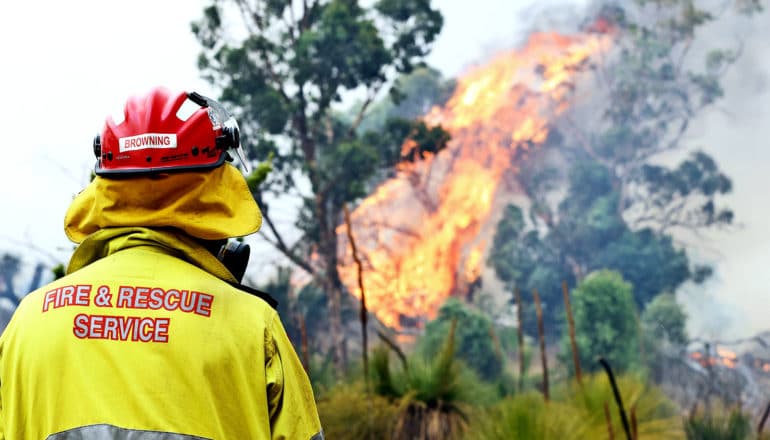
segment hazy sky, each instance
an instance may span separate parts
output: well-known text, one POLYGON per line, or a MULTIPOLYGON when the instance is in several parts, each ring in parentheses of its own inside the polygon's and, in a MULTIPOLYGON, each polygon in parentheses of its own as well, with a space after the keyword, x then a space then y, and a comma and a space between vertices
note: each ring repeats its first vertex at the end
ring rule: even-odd
MULTIPOLYGON (((32 247, 30 262, 49 254, 63 262, 73 247, 63 234, 63 215, 72 197, 87 184, 93 161, 90 142, 105 118, 129 95, 159 85, 195 90, 215 95, 210 86, 198 78, 196 62, 199 47, 189 29, 189 23, 200 15, 204 0, 141 0, 123 1, 101 0, 46 0, 33 2, 14 2, 0 14, 0 82, 4 103, 0 108, 4 160, 0 164, 0 189, 4 206, 0 236, 0 250, 22 246, 32 247)), ((707 244, 714 251, 707 255, 720 265, 717 282, 711 285, 715 300, 707 304, 690 295, 690 310, 705 317, 707 306, 725 304, 748 317, 735 331, 736 335, 767 326, 764 312, 770 260, 770 214, 762 197, 770 184, 770 174, 763 170, 770 159, 767 142, 770 73, 767 38, 747 48, 747 56, 728 80, 728 98, 720 108, 694 125, 692 140, 716 146, 713 151, 734 180, 736 194, 730 198, 745 226, 729 238, 707 244), (753 272, 753 280, 742 275, 745 269, 753 272)), ((466 67, 503 48, 511 48, 532 25, 533 11, 555 2, 527 0, 439 0, 433 2, 444 12, 445 26, 428 61, 449 76, 455 76, 466 67)), ((768 33, 770 15, 766 12, 745 30, 768 33)), ((558 3, 581 7, 586 0, 563 0, 558 3)), ((561 14, 570 14, 570 8, 560 8, 561 14)), ((719 36, 731 35, 723 29, 719 36)))

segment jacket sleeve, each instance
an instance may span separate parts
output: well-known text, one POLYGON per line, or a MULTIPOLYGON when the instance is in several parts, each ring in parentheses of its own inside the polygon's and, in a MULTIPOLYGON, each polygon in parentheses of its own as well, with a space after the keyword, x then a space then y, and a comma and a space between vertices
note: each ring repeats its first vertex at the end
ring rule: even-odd
POLYGON ((310 382, 277 314, 275 314, 267 332, 265 344, 266 356, 266 376, 267 392, 272 439, 294 439, 323 440, 323 435, 310 382))

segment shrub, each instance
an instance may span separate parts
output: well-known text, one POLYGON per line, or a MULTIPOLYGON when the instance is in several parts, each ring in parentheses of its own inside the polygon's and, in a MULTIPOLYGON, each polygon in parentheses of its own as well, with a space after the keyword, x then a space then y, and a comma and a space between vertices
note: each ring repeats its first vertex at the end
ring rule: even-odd
MULTIPOLYGON (((625 281, 618 272, 606 270, 590 273, 575 289, 572 303, 575 325, 576 339, 582 368, 588 372, 600 369, 597 358, 601 356, 608 360, 619 373, 639 364, 639 334, 631 285, 625 281)), ((563 334, 561 343, 562 353, 568 353, 570 349, 568 334, 563 334)), ((575 369, 571 362, 567 362, 568 368, 575 369)))

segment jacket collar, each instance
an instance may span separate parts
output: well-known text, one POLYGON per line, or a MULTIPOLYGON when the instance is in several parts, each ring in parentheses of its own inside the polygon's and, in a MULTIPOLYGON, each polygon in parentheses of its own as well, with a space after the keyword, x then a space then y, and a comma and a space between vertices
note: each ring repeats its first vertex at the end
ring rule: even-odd
POLYGON ((168 173, 123 179, 95 177, 91 183, 73 199, 65 215, 64 229, 68 238, 76 243, 82 242, 86 237, 103 229, 139 226, 156 229, 173 227, 195 237, 208 240, 217 240, 250 235, 258 230, 262 222, 261 212, 242 173, 229 163, 211 170, 168 173))
POLYGON ((185 233, 166 229, 156 229, 140 227, 115 227, 101 229, 87 236, 75 250, 67 268, 67 274, 74 272, 100 259, 125 249, 141 246, 153 246, 163 253, 177 257, 199 267, 217 277, 232 284, 238 282, 230 272, 215 256, 196 241, 185 233))

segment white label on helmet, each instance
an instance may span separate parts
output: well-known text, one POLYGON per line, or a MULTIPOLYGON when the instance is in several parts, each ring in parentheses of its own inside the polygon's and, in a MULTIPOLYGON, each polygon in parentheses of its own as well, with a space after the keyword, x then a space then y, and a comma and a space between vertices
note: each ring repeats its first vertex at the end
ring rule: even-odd
POLYGON ((187 121, 195 112, 201 109, 201 105, 197 104, 188 98, 183 103, 178 110, 176 114, 177 118, 183 121, 187 121))
POLYGON ((154 149, 172 149, 177 147, 177 141, 176 134, 169 134, 148 133, 129 137, 124 137, 119 139, 119 151, 122 152, 133 151, 151 148, 154 149))

